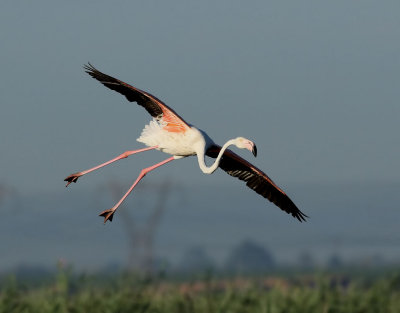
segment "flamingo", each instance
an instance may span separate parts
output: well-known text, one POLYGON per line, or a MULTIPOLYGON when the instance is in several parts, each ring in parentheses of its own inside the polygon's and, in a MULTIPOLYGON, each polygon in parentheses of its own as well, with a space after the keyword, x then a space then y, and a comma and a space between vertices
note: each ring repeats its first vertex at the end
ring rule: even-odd
POLYGON ((153 118, 148 125, 146 125, 137 141, 144 143, 147 147, 142 149, 126 151, 120 155, 106 162, 87 170, 71 174, 63 180, 67 182, 66 187, 73 182, 76 183, 80 177, 114 162, 134 154, 155 149, 171 155, 165 160, 146 168, 142 169, 138 177, 120 200, 110 209, 103 211, 98 215, 104 217, 104 223, 113 219, 114 213, 143 177, 155 169, 172 161, 190 156, 197 156, 198 164, 202 173, 211 174, 219 167, 230 175, 244 181, 248 187, 269 200, 282 210, 296 218, 301 222, 308 216, 301 212, 284 191, 280 188, 262 171, 244 159, 227 148, 232 145, 240 149, 248 149, 256 158, 257 150, 255 143, 248 139, 241 137, 228 140, 222 147, 218 145, 202 130, 184 121, 176 112, 154 96, 147 92, 143 91, 124 82, 101 72, 89 63, 83 67, 85 72, 105 86, 123 95, 131 102, 135 102, 146 109, 153 118), (207 166, 205 162, 205 155, 216 159, 212 165, 207 166))

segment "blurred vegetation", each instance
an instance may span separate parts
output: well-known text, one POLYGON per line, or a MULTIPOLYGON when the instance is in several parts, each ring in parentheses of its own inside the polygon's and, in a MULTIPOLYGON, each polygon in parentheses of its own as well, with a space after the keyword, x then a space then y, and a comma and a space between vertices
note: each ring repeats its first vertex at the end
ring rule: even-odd
POLYGON ((156 277, 141 277, 136 274, 125 272, 113 275, 107 274, 74 274, 70 268, 60 264, 57 273, 43 279, 25 280, 11 275, 1 280, 0 299, 0 313, 38 312, 42 313, 51 312, 83 312, 87 313, 94 312, 192 312, 309 312, 350 312, 355 313, 400 312, 400 275, 394 271, 369 275, 363 275, 348 273, 295 273, 259 275, 251 277, 218 277, 210 273, 190 278, 168 278, 163 275, 156 277))

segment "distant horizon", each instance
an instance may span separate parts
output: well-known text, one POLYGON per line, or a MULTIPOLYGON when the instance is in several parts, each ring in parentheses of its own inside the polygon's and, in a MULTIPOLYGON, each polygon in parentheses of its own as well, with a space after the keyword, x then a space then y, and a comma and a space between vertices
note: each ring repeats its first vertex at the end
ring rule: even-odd
MULTIPOLYGON (((242 240, 253 240, 267 247, 280 262, 286 263, 304 251, 312 253, 317 260, 324 260, 333 252, 345 259, 378 255, 387 261, 400 260, 400 251, 397 244, 400 240, 397 230, 400 211, 396 205, 398 185, 363 184, 345 185, 300 185, 291 184, 288 194, 305 213, 310 216, 307 222, 301 223, 237 181, 237 184, 199 186, 199 182, 188 186, 176 182, 167 200, 166 207, 155 236, 155 253, 176 263, 187 247, 199 245, 204 247, 218 263, 226 257, 226 253, 242 240)), ((80 266, 108 263, 107 259, 111 256, 120 262, 126 258, 127 246, 126 229, 122 219, 132 216, 139 225, 145 221, 156 200, 150 178, 149 186, 141 185, 136 193, 127 198, 125 205, 116 213, 114 222, 104 225, 98 214, 113 204, 114 200, 103 187, 102 191, 89 183, 85 188, 79 188, 79 183, 55 193, 51 192, 7 200, 0 208, 4 212, 0 227, 7 236, 7 246, 13 246, 0 260, 0 267, 22 262, 27 254, 33 263, 51 263, 59 257, 68 259, 80 266)), ((130 184, 121 184, 121 191, 130 184)))

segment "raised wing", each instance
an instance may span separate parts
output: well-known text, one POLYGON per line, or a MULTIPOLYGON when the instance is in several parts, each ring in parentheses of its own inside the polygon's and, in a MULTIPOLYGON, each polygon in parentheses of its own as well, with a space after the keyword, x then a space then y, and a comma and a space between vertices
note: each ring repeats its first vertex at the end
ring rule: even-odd
POLYGON ((151 116, 160 120, 165 123, 164 129, 171 132, 184 132, 189 129, 189 125, 176 113, 159 99, 152 95, 115 78, 105 74, 96 69, 96 68, 88 62, 88 65, 84 65, 85 72, 100 82, 105 86, 123 95, 131 102, 135 102, 144 107, 151 116))
MULTIPOLYGON (((277 186, 266 174, 227 148, 222 156, 219 167, 230 175, 246 182, 246 185, 265 198, 272 202, 281 209, 296 218, 301 222, 308 216, 301 212, 284 191, 277 186)), ((206 150, 206 154, 215 159, 222 147, 215 145, 206 150)))

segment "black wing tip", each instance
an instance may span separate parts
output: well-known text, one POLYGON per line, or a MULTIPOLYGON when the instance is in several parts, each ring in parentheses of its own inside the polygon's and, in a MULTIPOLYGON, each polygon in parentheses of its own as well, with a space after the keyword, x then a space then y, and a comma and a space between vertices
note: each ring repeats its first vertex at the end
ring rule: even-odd
POLYGON ((307 220, 306 219, 310 217, 308 216, 301 211, 293 202, 286 194, 287 200, 289 200, 289 204, 288 202, 285 209, 281 207, 281 209, 282 209, 293 216, 294 217, 299 221, 302 222, 307 222, 307 220))
POLYGON ((89 61, 88 63, 83 65, 83 68, 86 70, 90 70, 88 71, 92 70, 96 70, 96 69, 89 61))
POLYGON ((297 211, 292 213, 293 218, 294 217, 301 222, 307 222, 306 218, 309 218, 309 216, 308 216, 299 210, 297 208, 297 211))
POLYGON ((306 218, 310 218, 308 216, 302 212, 290 198, 285 194, 284 196, 284 200, 280 202, 280 201, 270 201, 277 205, 280 208, 287 213, 291 215, 299 221, 302 222, 307 222, 306 218))
POLYGON ((113 84, 117 85, 121 85, 121 82, 120 82, 116 79, 115 78, 103 73, 96 68, 89 62, 86 65, 85 63, 83 67, 85 71, 85 72, 91 76, 93 78, 97 80, 104 85, 109 88, 114 90, 116 90, 109 85, 113 84))
POLYGON ((87 73, 93 77, 94 77, 95 74, 96 76, 96 73, 100 73, 100 71, 95 68, 89 61, 88 63, 83 65, 83 67, 86 73, 87 73))

